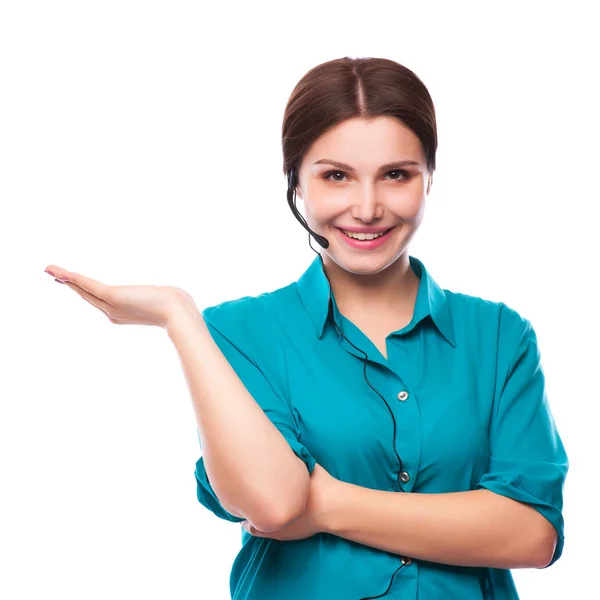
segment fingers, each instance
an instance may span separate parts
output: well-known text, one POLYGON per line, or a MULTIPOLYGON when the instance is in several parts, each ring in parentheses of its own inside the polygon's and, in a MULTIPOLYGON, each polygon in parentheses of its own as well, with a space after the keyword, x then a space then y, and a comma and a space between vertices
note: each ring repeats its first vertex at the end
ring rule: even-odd
MULTIPOLYGON (((106 307, 111 306, 108 300, 107 293, 110 286, 108 286, 96 280, 90 278, 78 273, 67 271, 51 264, 46 270, 49 274, 61 279, 68 279, 66 283, 71 282, 81 291, 75 290, 84 297, 82 291, 88 294, 87 300, 90 301, 90 295, 95 297, 97 301, 102 302, 106 307)), ((99 309, 102 305, 98 305, 99 309)), ((94 302, 90 302, 95 305, 94 302)))
POLYGON ((89 293, 75 284, 69 281, 66 281, 65 284, 76 292, 85 300, 92 305, 101 310, 111 319, 110 310, 115 308, 100 298, 94 295, 89 293))
POLYGON ((65 277, 87 294, 95 297, 108 306, 109 305, 106 297, 106 293, 109 286, 78 273, 69 272, 65 272, 65 277))

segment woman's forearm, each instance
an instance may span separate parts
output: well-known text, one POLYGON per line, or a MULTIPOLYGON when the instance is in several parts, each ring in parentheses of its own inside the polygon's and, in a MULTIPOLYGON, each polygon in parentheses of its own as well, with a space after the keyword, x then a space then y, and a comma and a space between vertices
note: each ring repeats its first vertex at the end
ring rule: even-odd
POLYGON ((206 471, 212 486, 224 508, 233 514, 238 514, 263 531, 276 530, 304 511, 308 497, 310 477, 305 465, 294 453, 286 440, 250 394, 212 338, 202 315, 197 309, 182 306, 175 309, 166 329, 178 352, 190 392, 199 432, 206 471))
POLYGON ((329 494, 324 529, 329 533, 369 546, 409 557, 447 564, 465 566, 486 566, 508 569, 546 566, 552 558, 556 542, 556 532, 550 523, 532 507, 484 489, 443 493, 403 493, 371 489, 344 482, 338 482, 336 494, 329 494))

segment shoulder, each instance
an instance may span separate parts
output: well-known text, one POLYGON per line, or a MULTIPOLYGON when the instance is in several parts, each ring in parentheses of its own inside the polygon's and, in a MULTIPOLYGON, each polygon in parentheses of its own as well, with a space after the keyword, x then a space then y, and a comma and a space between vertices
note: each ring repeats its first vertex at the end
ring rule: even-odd
POLYGON ((506 345, 514 347, 525 335, 535 335, 530 319, 514 307, 505 302, 448 290, 444 290, 452 315, 455 326, 469 335, 488 339, 495 338, 500 346, 506 345))
MULTIPOLYGON (((529 356, 536 365, 540 360, 540 353, 535 332, 529 318, 515 307, 505 302, 462 293, 446 292, 451 309, 452 317, 457 339, 464 342, 463 346, 476 362, 480 373, 490 377, 497 382, 503 382, 525 355, 529 356)), ((501 384, 497 389, 502 389, 501 384)))
POLYGON ((264 324, 269 320, 269 316, 278 310, 281 304, 291 297, 292 283, 282 288, 252 296, 244 296, 239 298, 227 300, 207 307, 202 310, 202 314, 205 319, 216 325, 221 324, 226 324, 230 327, 238 327, 247 328, 257 323, 264 324))
POLYGON ((230 299, 207 307, 202 310, 202 315, 208 326, 213 328, 235 345, 251 346, 258 350, 262 346, 269 347, 269 341, 279 339, 281 315, 294 299, 292 283, 284 287, 253 296, 249 295, 234 299, 230 299))

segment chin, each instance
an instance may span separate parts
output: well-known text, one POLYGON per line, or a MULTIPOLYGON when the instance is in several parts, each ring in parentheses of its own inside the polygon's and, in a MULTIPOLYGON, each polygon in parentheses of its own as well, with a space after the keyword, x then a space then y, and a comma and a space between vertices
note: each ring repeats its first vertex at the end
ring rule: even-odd
POLYGON ((383 253, 377 255, 367 256, 360 256, 356 254, 336 252, 331 258, 338 266, 348 272, 358 275, 373 275, 384 270, 396 261, 399 256, 395 255, 391 257, 387 254, 383 253))

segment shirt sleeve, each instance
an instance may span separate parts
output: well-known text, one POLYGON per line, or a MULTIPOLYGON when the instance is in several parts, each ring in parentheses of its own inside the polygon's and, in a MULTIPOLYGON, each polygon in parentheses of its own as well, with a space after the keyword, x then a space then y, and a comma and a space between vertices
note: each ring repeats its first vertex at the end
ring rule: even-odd
POLYGON ((476 485, 474 489, 486 489, 532 506, 552 524, 557 532, 557 544, 551 561, 545 568, 557 561, 562 553, 564 544, 563 487, 569 465, 565 449, 555 424, 546 393, 545 380, 536 334, 529 320, 523 319, 516 351, 495 408, 490 427, 490 461, 488 471, 476 485))
MULTIPOLYGON (((232 340, 233 335, 226 336, 224 331, 231 328, 231 321, 226 326, 216 323, 222 319, 208 318, 208 312, 204 310, 203 315, 208 329, 213 339, 253 398, 259 405, 263 411, 284 437, 295 454, 305 463, 310 475, 314 469, 316 460, 300 440, 299 431, 294 420, 291 409, 286 399, 276 392, 256 362, 250 357, 248 352, 241 349, 242 342, 232 340)), ((241 522, 245 518, 235 516, 224 509, 209 480, 202 455, 196 463, 195 474, 197 486, 197 497, 199 502, 220 518, 234 522, 241 522)), ((198 436, 201 448, 199 431, 198 436)))

